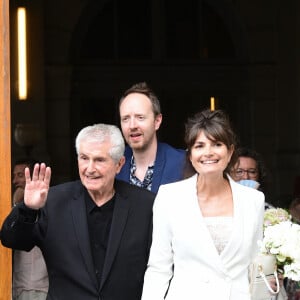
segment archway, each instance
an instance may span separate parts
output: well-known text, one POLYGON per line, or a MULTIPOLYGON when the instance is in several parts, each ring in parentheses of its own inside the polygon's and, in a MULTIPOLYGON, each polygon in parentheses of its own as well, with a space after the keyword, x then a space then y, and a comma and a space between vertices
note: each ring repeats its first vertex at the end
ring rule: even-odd
POLYGON ((246 135, 245 129, 240 122, 247 124, 248 113, 245 109, 247 78, 247 47, 241 23, 235 15, 233 7, 223 0, 206 1, 202 0, 191 0, 186 5, 180 1, 166 1, 149 0, 137 5, 141 1, 104 0, 90 3, 83 12, 73 35, 70 57, 73 71, 71 82, 71 125, 73 138, 81 127, 98 122, 118 123, 117 103, 122 92, 136 82, 147 81, 158 95, 160 99, 164 118, 160 133, 161 139, 177 147, 183 147, 184 121, 193 113, 208 106, 210 95, 219 98, 219 106, 228 111, 242 134, 246 135))

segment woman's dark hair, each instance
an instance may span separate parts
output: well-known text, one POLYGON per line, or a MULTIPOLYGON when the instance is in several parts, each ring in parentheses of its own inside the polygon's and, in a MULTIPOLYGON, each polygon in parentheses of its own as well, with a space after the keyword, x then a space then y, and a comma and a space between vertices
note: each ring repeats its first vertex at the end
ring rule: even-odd
MULTIPOLYGON (((184 173, 184 177, 186 178, 196 173, 196 172, 191 163, 189 158, 191 153, 191 150, 195 142, 200 131, 203 131, 205 135, 209 140, 214 141, 218 141, 224 143, 228 149, 236 146, 236 136, 233 130, 229 119, 225 112, 221 110, 217 110, 213 111, 207 109, 195 114, 193 117, 188 119, 185 125, 185 141, 187 148, 186 161, 186 165, 184 173)), ((227 167, 224 171, 226 174, 230 168, 236 163, 235 153, 233 152, 231 159, 227 167)))
POLYGON ((293 199, 289 206, 289 212, 291 215, 293 219, 293 221, 298 222, 296 223, 300 224, 300 197, 297 197, 293 199))

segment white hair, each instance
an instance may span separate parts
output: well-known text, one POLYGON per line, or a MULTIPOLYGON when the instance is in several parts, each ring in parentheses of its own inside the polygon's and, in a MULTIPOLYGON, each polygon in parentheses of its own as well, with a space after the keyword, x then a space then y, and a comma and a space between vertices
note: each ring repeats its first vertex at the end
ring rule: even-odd
POLYGON ((111 148, 109 154, 115 162, 119 162, 121 158, 124 154, 125 147, 125 143, 122 134, 120 130, 117 126, 113 125, 105 124, 94 124, 94 125, 83 128, 78 134, 75 141, 75 146, 77 155, 79 154, 80 144, 84 141, 93 141, 102 143, 107 139, 109 139, 111 143, 111 148))

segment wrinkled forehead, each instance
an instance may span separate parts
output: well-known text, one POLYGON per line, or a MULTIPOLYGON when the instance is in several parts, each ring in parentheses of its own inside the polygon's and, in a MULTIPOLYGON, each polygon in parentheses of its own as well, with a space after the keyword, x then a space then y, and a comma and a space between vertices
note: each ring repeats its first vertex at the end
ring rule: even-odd
POLYGON ((102 136, 102 137, 93 138, 89 138, 83 139, 80 141, 79 148, 79 154, 97 153, 101 152, 102 153, 106 152, 109 153, 109 152, 112 147, 112 143, 110 138, 106 136, 102 136))

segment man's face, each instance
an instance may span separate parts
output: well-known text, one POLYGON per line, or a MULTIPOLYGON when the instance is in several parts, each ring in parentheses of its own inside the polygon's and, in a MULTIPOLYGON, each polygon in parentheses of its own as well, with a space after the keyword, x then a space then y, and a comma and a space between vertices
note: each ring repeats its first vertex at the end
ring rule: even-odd
POLYGON ((142 150, 147 149, 150 144, 156 139, 156 132, 159 128, 162 121, 162 115, 160 114, 155 117, 150 99, 146 96, 142 94, 138 93, 132 93, 125 97, 122 102, 120 106, 120 114, 121 126, 124 138, 129 146, 134 150, 142 150))
POLYGON ((24 171, 27 166, 26 164, 16 164, 13 170, 13 181, 12 181, 15 188, 20 188, 24 189, 25 187, 25 183, 26 183, 24 171))
POLYGON ((82 141, 79 148, 78 161, 78 165, 80 178, 82 183, 87 189, 91 194, 100 193, 105 193, 106 191, 110 191, 113 186, 116 174, 120 172, 120 170, 124 163, 124 156, 120 161, 116 163, 110 156, 109 151, 111 148, 111 144, 109 140, 103 142, 87 141, 82 141))

